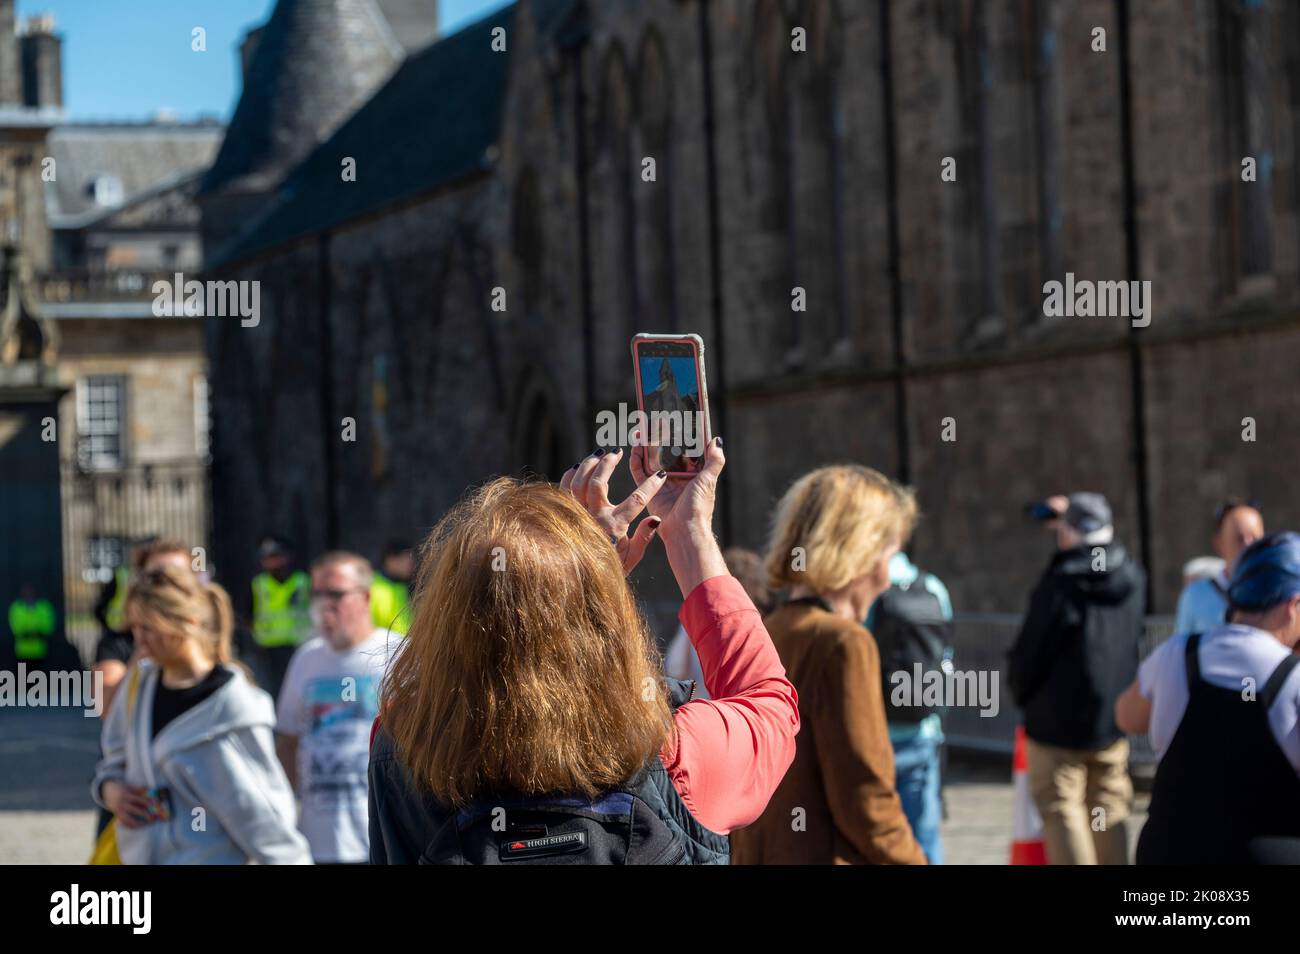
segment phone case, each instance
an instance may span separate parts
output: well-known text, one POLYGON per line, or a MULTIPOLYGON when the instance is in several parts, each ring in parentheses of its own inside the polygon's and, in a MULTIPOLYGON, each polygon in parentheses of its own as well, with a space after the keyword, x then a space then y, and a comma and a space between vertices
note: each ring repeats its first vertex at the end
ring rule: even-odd
MULTIPOLYGON (((672 341, 691 341, 697 349, 697 367, 701 409, 703 416, 704 437, 706 446, 712 439, 705 361, 705 346, 702 337, 696 333, 674 334, 637 333, 630 341, 630 350, 633 358, 635 387, 638 409, 644 414, 643 396, 640 378, 640 365, 637 359, 637 342, 672 341)), ((691 478, 693 473, 669 471, 669 477, 691 478)))
POLYGON ((168 821, 171 817, 171 799, 169 789, 165 788, 149 789, 145 794, 149 802, 146 818, 148 822, 168 821))

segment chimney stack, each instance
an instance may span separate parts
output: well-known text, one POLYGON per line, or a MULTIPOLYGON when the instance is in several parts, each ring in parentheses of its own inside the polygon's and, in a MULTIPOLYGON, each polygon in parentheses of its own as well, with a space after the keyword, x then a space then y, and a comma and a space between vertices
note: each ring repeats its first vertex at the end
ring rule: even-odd
POLYGON ((19 42, 16 32, 15 9, 15 0, 0 0, 0 105, 21 105, 23 101, 21 83, 21 70, 19 56, 19 42))
POLYGON ((61 51, 63 39, 54 33, 55 22, 53 15, 46 13, 28 18, 25 23, 24 34, 21 38, 21 57, 23 100, 24 104, 32 107, 63 108, 61 51))

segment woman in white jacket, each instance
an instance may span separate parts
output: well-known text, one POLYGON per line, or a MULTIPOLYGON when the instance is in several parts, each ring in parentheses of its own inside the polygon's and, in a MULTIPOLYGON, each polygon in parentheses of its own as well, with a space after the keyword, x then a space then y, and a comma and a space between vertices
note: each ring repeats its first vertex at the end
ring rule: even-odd
POLYGON ((231 661, 232 612, 228 594, 217 584, 205 584, 186 568, 162 567, 143 575, 128 591, 125 614, 148 658, 137 664, 114 699, 102 735, 103 753, 92 786, 93 797, 117 818, 117 845, 125 864, 310 864, 309 846, 295 827, 296 810, 293 794, 274 751, 274 711, 272 700, 231 661))

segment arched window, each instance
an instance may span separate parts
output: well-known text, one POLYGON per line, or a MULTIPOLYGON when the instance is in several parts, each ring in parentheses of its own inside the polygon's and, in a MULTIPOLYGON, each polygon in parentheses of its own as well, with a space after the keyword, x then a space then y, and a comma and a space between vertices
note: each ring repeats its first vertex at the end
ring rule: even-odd
MULTIPOLYGON (((1062 162, 1064 130, 1063 75, 1057 48, 1064 11, 1059 3, 1030 6, 1031 27, 1028 40, 1033 49, 1038 203, 1037 208, 1039 249, 1038 280, 1033 291, 1037 292, 1044 282, 1063 279, 1065 269, 1063 240, 1064 214, 1061 192, 1063 175, 1062 162)), ((1042 316, 1041 298, 1035 293, 1035 315, 1042 316)))
POLYGON ((624 329, 634 333, 639 329, 641 315, 637 260, 637 222, 635 192, 637 166, 633 152, 632 132, 633 106, 628 66, 621 47, 615 45, 606 57, 600 99, 598 141, 603 174, 603 237, 611 254, 610 269, 602 278, 614 285, 611 304, 624 315, 624 329))
POLYGON ((543 275, 544 239, 537 176, 532 167, 526 167, 520 174, 516 184, 513 207, 512 248, 521 282, 520 293, 525 314, 530 314, 543 306, 543 275))
POLYGON ((948 230, 953 242, 952 256, 955 266, 953 295, 959 339, 996 327, 1000 323, 998 230, 995 181, 991 153, 991 137, 989 112, 992 72, 983 5, 975 0, 959 0, 954 44, 959 133, 955 148, 959 184, 955 228, 948 230))
POLYGON ((645 182, 639 169, 636 180, 642 213, 638 218, 642 226, 645 273, 641 286, 645 291, 643 306, 644 318, 657 329, 675 330, 677 326, 676 280, 674 259, 672 196, 673 192, 672 89, 666 54, 661 38, 655 33, 647 33, 640 50, 639 120, 643 157, 654 158, 656 174, 655 181, 645 182))
POLYGON ((1217 0, 1215 11, 1219 29, 1213 32, 1218 45, 1221 75, 1219 112, 1221 117, 1220 152, 1223 175, 1219 181, 1218 196, 1220 231, 1220 290, 1223 295, 1241 293, 1243 281, 1272 274, 1271 216, 1273 163, 1270 84, 1272 13, 1265 4, 1248 0, 1217 0), (1247 157, 1255 159, 1255 181, 1242 181, 1242 160, 1247 157))
POLYGON ((802 259, 796 233, 793 127, 788 86, 791 49, 790 30, 778 0, 762 0, 756 13, 754 54, 763 117, 760 151, 765 161, 759 164, 756 184, 758 224, 763 240, 764 271, 770 277, 759 290, 764 327, 771 329, 773 350, 778 359, 798 360, 802 343, 802 316, 791 308, 791 290, 798 284, 802 259))
POLYGON ((808 358, 827 353, 836 345, 849 337, 844 282, 843 162, 843 127, 838 78, 842 32, 832 0, 805 0, 800 10, 799 25, 806 30, 807 50, 793 60, 798 68, 794 102, 797 129, 794 162, 798 170, 795 182, 798 192, 795 200, 799 271, 795 282, 806 290, 807 310, 800 345, 808 358))
POLYGON ((566 459, 563 455, 561 435, 556 425, 549 400, 544 394, 539 393, 533 396, 525 418, 526 422, 521 452, 523 460, 522 469, 525 475, 540 477, 547 480, 558 481, 567 468, 566 459))

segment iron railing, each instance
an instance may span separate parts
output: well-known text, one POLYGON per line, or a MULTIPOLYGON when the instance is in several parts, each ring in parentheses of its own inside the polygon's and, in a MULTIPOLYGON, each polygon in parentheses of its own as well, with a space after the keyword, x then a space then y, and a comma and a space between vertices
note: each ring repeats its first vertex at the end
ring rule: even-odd
POLYGON ((175 538, 192 547, 208 547, 210 522, 207 462, 192 459, 139 464, 112 470, 88 470, 75 461, 64 461, 61 466, 61 484, 65 599, 68 639, 89 662, 102 629, 94 618, 95 607, 104 586, 112 581, 114 566, 126 560, 132 544, 148 536, 175 538))
MULTIPOLYGON (((1013 749, 1015 730, 1021 719, 1021 714, 1011 701, 1006 678, 1006 655, 1019 633, 1023 616, 1015 613, 956 613, 953 622, 954 669, 961 672, 971 671, 997 673, 999 708, 995 716, 981 717, 979 707, 972 705, 951 708, 944 714, 944 733, 952 748, 1011 754, 1013 749)), ((1172 634, 1174 619, 1169 616, 1151 616, 1146 619, 1140 646, 1140 658, 1144 658, 1172 634)), ((1131 738, 1133 761, 1150 762, 1153 756, 1148 739, 1144 736, 1131 738)))

